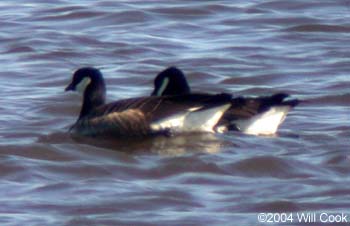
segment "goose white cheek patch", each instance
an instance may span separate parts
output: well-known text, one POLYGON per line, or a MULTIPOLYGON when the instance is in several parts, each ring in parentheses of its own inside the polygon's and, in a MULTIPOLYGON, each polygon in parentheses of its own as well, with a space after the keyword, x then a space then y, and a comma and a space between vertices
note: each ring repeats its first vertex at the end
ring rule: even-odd
POLYGON ((169 78, 164 78, 164 79, 161 86, 160 87, 157 93, 157 96, 162 96, 162 95, 164 91, 168 85, 169 81, 169 78))
POLYGON ((81 82, 77 84, 76 89, 80 94, 83 94, 87 86, 91 83, 91 79, 88 77, 86 77, 80 81, 81 82))

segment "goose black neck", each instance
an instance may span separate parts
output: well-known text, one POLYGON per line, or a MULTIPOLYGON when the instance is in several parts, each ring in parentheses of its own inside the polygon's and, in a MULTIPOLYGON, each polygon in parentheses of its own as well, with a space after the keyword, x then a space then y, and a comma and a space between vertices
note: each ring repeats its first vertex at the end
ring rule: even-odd
POLYGON ((83 103, 80 114, 79 119, 84 117, 91 113, 94 110, 100 106, 104 105, 105 103, 106 90, 105 85, 103 79, 97 79, 93 77, 91 77, 91 82, 86 88, 84 92, 83 101, 83 103))
POLYGON ((162 94, 163 95, 180 95, 189 94, 190 92, 190 88, 186 80, 181 78, 180 80, 176 80, 169 82, 172 84, 167 86, 167 87, 162 94))

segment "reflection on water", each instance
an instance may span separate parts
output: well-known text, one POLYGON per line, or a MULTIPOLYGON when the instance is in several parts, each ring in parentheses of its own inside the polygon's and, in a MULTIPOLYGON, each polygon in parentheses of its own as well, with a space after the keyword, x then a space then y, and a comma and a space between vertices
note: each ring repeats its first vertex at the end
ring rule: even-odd
POLYGON ((0 4, 0 93, 0 225, 258 225, 256 213, 301 211, 316 212, 340 212, 349 210, 349 165, 350 130, 349 1, 301 1, 264 0, 244 1, 180 1, 66 1, 14 1, 2 0, 0 4), (237 95, 265 95, 277 92, 286 92, 305 101, 290 113, 276 136, 258 137, 231 132, 226 134, 187 134, 171 137, 158 137, 143 139, 110 139, 75 137, 67 132, 70 125, 75 122, 81 103, 80 97, 63 92, 76 68, 92 65, 102 70, 107 81, 108 101, 147 95, 151 92, 154 76, 166 67, 176 65, 188 74, 188 79, 195 92, 228 92, 237 95))
POLYGON ((219 152, 221 147, 228 145, 235 146, 231 143, 224 140, 218 135, 210 133, 205 133, 183 134, 172 136, 161 136, 137 138, 131 138, 125 137, 119 138, 93 137, 85 137, 64 132, 65 133, 55 133, 43 136, 38 139, 38 142, 50 144, 51 143, 59 143, 64 142, 70 139, 74 143, 91 145, 97 147, 128 153, 142 154, 151 153, 166 155, 177 155, 200 152, 205 153, 215 153, 219 152))

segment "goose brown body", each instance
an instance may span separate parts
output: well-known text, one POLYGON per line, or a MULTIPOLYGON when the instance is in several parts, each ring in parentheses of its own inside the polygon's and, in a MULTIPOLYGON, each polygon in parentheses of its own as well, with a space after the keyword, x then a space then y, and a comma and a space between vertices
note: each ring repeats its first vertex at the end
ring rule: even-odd
MULTIPOLYGON (((268 134, 275 133, 278 127, 283 122, 289 110, 299 104, 299 100, 295 99, 289 100, 285 100, 290 96, 284 93, 278 93, 270 96, 254 97, 236 97, 231 99, 231 106, 224 114, 216 126, 224 130, 236 130, 251 134, 268 134), (262 128, 255 132, 248 128, 251 124, 257 122, 264 117, 268 117, 272 118, 271 124, 273 128, 269 129, 262 128), (278 117, 271 117, 272 114, 279 115, 278 117)), ((169 67, 158 74, 154 81, 154 89, 151 95, 168 96, 189 94, 191 91, 184 74, 182 71, 175 67, 169 67)), ((265 126, 269 127, 268 123, 264 122, 265 126)))
MULTIPOLYGON (((114 136, 143 136, 173 132, 181 132, 192 131, 201 132, 201 125, 192 125, 188 126, 180 124, 175 124, 170 121, 168 125, 166 119, 173 120, 177 120, 177 116, 182 124, 186 118, 194 114, 218 108, 217 112, 213 111, 213 115, 218 112, 216 122, 229 107, 231 96, 226 94, 211 95, 205 94, 188 94, 176 96, 148 97, 131 98, 105 104, 105 94, 106 90, 102 75, 97 69, 91 68, 81 68, 74 73, 72 82, 65 90, 76 90, 80 84, 84 84, 83 97, 83 105, 78 119, 75 124, 71 127, 71 131, 84 135, 97 136, 95 135, 114 136)), ((214 130, 215 123, 210 127, 202 129, 207 131, 214 130)), ((206 118, 207 122, 210 117, 206 118)))

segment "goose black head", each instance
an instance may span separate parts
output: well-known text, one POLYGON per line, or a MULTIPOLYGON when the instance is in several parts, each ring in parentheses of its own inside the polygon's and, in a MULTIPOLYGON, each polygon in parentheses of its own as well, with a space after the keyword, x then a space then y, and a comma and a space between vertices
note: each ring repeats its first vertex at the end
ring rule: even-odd
POLYGON ((84 93, 85 89, 90 85, 95 86, 93 85, 104 86, 104 84, 103 77, 101 73, 98 69, 90 67, 84 67, 86 68, 81 68, 77 70, 74 72, 72 82, 66 87, 65 91, 77 91, 83 93, 84 93))
POLYGON ((182 71, 175 67, 169 67, 163 71, 158 74, 154 81, 154 90, 151 95, 153 96, 157 96, 174 95, 189 94, 190 92, 190 88, 185 77, 185 76, 182 71))
POLYGON ((81 117, 87 114, 92 110, 97 107, 104 104, 105 102, 106 90, 104 80, 102 74, 98 69, 90 67, 84 67, 86 68, 81 68, 75 71, 73 75, 73 78, 71 82, 65 89, 65 91, 77 91, 83 94, 83 104, 80 116, 81 117))

